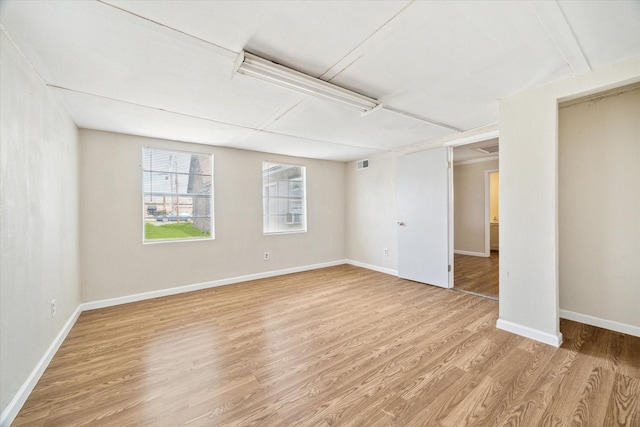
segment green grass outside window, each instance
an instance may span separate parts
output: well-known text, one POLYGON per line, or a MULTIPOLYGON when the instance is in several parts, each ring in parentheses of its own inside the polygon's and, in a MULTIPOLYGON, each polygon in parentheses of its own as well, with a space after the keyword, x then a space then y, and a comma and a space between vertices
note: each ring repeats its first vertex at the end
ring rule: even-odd
POLYGON ((192 222, 185 222, 178 224, 164 224, 159 226, 148 223, 145 224, 145 240, 183 239, 204 238, 209 238, 211 233, 203 233, 200 229, 194 228, 192 222))

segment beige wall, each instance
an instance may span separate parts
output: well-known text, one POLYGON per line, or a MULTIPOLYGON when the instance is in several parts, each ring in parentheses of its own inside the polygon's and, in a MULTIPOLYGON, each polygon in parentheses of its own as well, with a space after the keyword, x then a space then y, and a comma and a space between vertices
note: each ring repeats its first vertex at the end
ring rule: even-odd
POLYGON ((559 247, 560 309, 634 326, 640 328, 640 175, 640 87, 636 85, 634 90, 625 93, 568 105, 559 109, 559 247))
POLYGON ((75 125, 35 74, 4 32, 0 30, 0 237, 0 410, 8 417, 8 406, 80 303, 78 232, 78 183, 77 168, 78 154, 77 131, 75 125), (57 303, 57 315, 51 318, 50 303, 54 298, 57 303))
POLYGON ((89 130, 80 130, 81 162, 81 201, 82 299, 88 302, 284 269, 337 261, 345 259, 345 220, 344 163, 298 158, 89 130), (141 151, 143 146, 214 154, 214 181, 215 240, 142 244, 142 226, 141 151), (308 233, 303 233, 264 236, 262 229, 262 164, 263 160, 306 165, 307 191, 308 233), (264 251, 270 251, 271 261, 263 261, 264 251))
POLYGON ((485 248, 485 171, 498 169, 498 159, 492 161, 455 165, 453 169, 454 197, 454 250, 478 254, 484 254, 485 248))

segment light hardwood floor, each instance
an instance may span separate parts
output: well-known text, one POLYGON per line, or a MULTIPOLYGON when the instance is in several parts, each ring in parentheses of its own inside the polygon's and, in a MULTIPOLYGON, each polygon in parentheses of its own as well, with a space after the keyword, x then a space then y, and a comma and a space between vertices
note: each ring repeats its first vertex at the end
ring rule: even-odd
POLYGON ((499 257, 497 251, 491 251, 490 257, 482 257, 454 254, 454 288, 456 289, 496 298, 499 296, 499 257))
POLYGON ((222 287, 86 312, 82 314, 16 419, 15 425, 52 426, 97 425, 132 426, 250 426, 441 426, 640 425, 640 339, 568 321, 561 323, 566 342, 559 349, 496 329, 498 302, 413 282, 351 266, 340 266, 222 287))

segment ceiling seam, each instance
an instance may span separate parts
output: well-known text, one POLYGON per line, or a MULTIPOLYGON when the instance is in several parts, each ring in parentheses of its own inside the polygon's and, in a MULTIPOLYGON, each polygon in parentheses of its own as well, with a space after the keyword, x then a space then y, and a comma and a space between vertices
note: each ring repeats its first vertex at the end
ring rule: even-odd
POLYGON ((199 41, 207 44, 225 52, 225 53, 229 53, 228 57, 236 57, 239 53, 223 46, 219 45, 207 40, 188 33, 167 25, 149 18, 143 16, 118 6, 114 5, 103 0, 96 0, 100 3, 106 6, 108 6, 128 14, 166 29, 176 32, 180 34, 199 41))
MULTIPOLYGON (((346 70, 350 67, 356 62, 364 56, 365 55, 360 55, 351 62, 345 66, 332 77, 328 80, 325 81, 330 82, 337 77, 346 70)), ((343 57, 341 60, 344 59, 343 57)), ((340 62, 339 60, 338 64, 340 62)))
POLYGON ((321 140, 300 136, 272 131, 230 123, 205 117, 174 111, 152 106, 114 98, 69 88, 52 84, 45 84, 47 87, 90 96, 140 107, 182 116, 219 124, 241 129, 250 131, 266 133, 268 134, 293 138, 314 142, 330 144, 352 148, 359 148, 381 152, 385 152, 389 150, 359 145, 352 145, 338 142, 321 140))
POLYGON ((383 104, 382 108, 389 111, 402 115, 416 119, 436 126, 442 127, 458 132, 464 132, 464 130, 444 123, 426 118, 419 115, 402 110, 383 104))
MULTIPOLYGON (((412 0, 410 2, 386 21, 354 47, 319 76, 317 78, 325 81, 330 82, 350 67, 365 55, 360 55, 344 67, 329 79, 325 80, 321 78, 330 71, 337 65, 370 39, 400 15, 416 1, 412 0)), ((382 108, 386 110, 436 126, 446 128, 458 132, 463 132, 464 130, 451 125, 424 117, 416 114, 392 107, 383 103, 382 108)))
POLYGON ((574 33, 557 1, 548 3, 533 1, 529 0, 528 3, 530 8, 560 54, 575 75, 593 71, 574 33), (561 23, 562 29, 555 25, 554 18, 561 23))
MULTIPOLYGON (((344 59, 362 45, 393 20, 397 18, 401 14, 409 7, 413 4, 415 0, 411 0, 410 2, 386 21, 354 47, 345 54, 337 61, 317 77, 320 79, 344 59)), ((335 76, 327 80, 325 80, 330 82, 335 76)), ((345 70, 343 69, 341 72, 345 70)))
POLYGON ((0 28, 5 34, 11 43, 14 47, 19 53, 24 61, 28 64, 31 69, 36 76, 44 86, 48 85, 33 65, 27 58, 25 54, 15 42, 9 33, 1 23, 0 28))
POLYGON ((290 112, 296 108, 302 103, 304 102, 304 99, 301 99, 285 110, 279 113, 276 117, 270 118, 265 119, 262 123, 257 126, 257 129, 261 130, 265 130, 269 128, 273 124, 282 118, 290 112))
POLYGON ((581 55, 581 59, 583 59, 589 71, 594 71, 590 64, 588 59, 580 43, 562 9, 560 3, 556 0, 556 4, 561 17, 562 17, 564 22, 576 45, 577 49, 581 55))

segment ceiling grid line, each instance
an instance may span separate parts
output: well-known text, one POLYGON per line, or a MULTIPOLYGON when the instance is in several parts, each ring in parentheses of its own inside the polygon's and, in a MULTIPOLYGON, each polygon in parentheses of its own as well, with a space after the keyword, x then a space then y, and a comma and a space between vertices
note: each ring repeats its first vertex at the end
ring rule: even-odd
POLYGON ((41 75, 24 53, 23 51, 17 44, 10 34, 1 23, 0 25, 0 31, 4 32, 8 39, 23 59, 29 66, 33 72, 39 80, 43 85, 48 86, 47 84, 41 75))
POLYGON ((433 125, 449 129, 458 132, 464 132, 464 130, 454 126, 444 123, 427 118, 418 115, 413 113, 402 110, 383 104, 382 108, 389 111, 419 120, 433 125))
POLYGON ((300 105, 305 99, 299 99, 291 106, 287 106, 281 110, 278 111, 273 115, 268 118, 257 126, 256 129, 262 130, 263 129, 267 129, 274 123, 281 119, 285 116, 291 111, 300 105))
MULTIPOLYGON (((320 80, 323 77, 342 62, 347 61, 350 56, 357 55, 354 59, 350 61, 328 79, 324 81, 330 82, 345 71, 360 59, 366 55, 357 53, 366 50, 366 44, 376 44, 375 36, 384 37, 383 30, 388 29, 391 22, 398 19, 409 7, 415 4, 415 0, 411 1, 364 39, 318 77, 320 80)), ((417 114, 393 107, 382 101, 382 108, 389 111, 398 114, 436 126, 445 128, 459 133, 464 131, 463 129, 443 122, 425 117, 417 114)), ((371 94, 376 98, 380 98, 379 94, 371 94)), ((419 7, 426 7, 422 3, 419 7)), ((412 16, 407 19, 412 19, 412 16)))
MULTIPOLYGON (((377 28, 349 51, 340 59, 318 76, 319 79, 321 79, 341 62, 359 48, 370 40, 374 36, 387 26, 390 22, 394 20, 404 12, 408 8, 416 1, 412 0, 390 18, 377 28)), ((356 59, 344 68, 340 70, 338 74, 342 72, 358 59, 356 59)), ((337 73, 325 81, 331 82, 337 75, 337 73)))
POLYGON ((557 1, 550 2, 532 1, 528 1, 529 5, 548 35, 575 75, 593 71, 561 8, 557 1))
POLYGON ((233 59, 237 56, 239 52, 237 52, 209 41, 162 23, 143 16, 123 8, 110 3, 104 0, 95 0, 99 3, 113 8, 120 11, 158 26, 172 31, 206 44, 216 49, 216 53, 226 58, 233 59))

